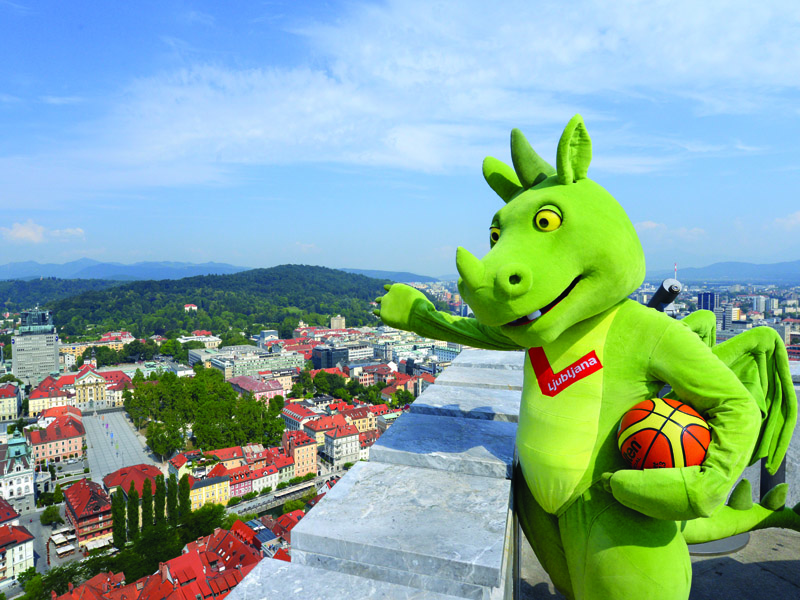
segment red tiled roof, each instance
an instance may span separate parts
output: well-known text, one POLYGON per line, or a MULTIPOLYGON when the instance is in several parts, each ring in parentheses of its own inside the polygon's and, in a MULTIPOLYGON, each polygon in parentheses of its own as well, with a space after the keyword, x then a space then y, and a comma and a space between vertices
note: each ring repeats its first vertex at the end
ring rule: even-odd
POLYGON ((285 549, 279 548, 274 555, 273 559, 279 560, 287 562, 291 562, 291 557, 285 549))
POLYGON ((314 443, 316 443, 314 439, 310 438, 304 431, 296 430, 294 431, 285 431, 283 434, 284 439, 286 442, 290 441, 296 446, 302 446, 314 443))
POLYGON ((322 371, 332 375, 338 375, 347 380, 347 375, 342 371, 338 368, 333 368, 327 368, 309 371, 309 375, 310 375, 312 379, 319 373, 322 371))
POLYGON ((16 398, 18 395, 18 387, 9 383, 5 384, 0 384, 0 398, 16 398))
POLYGON ((110 511, 111 506, 109 498, 100 485, 84 478, 69 486, 64 492, 65 500, 72 510, 75 515, 79 518, 96 514, 101 512, 110 511))
POLYGON ((323 416, 314 421, 305 424, 305 427, 312 431, 326 431, 347 425, 345 418, 340 413, 335 415, 327 416, 323 416))
POLYGON ((30 445, 37 445, 56 441, 65 440, 77 437, 81 437, 85 435, 85 430, 82 421, 72 416, 58 416, 45 430, 26 430, 26 436, 30 445))
POLYGON ((13 520, 19 518, 20 515, 15 510, 11 504, 6 500, 0 497, 0 523, 5 523, 13 520))
POLYGON ((359 433, 359 439, 361 449, 371 446, 381 435, 379 430, 375 429, 359 433))
POLYGON ((69 405, 61 405, 63 406, 58 406, 47 408, 42 411, 40 416, 44 418, 64 416, 72 416, 78 419, 82 420, 82 411, 76 407, 69 405))
POLYGON ((34 537, 25 527, 12 525, 0 525, 0 551, 4 552, 9 548, 29 541, 33 541, 34 537))
POLYGON ((224 463, 220 462, 213 467, 206 475, 208 477, 219 477, 228 474, 228 470, 225 466, 224 463))
POLYGON ((345 425, 345 426, 336 428, 336 429, 325 432, 325 435, 334 438, 339 438, 351 436, 355 435, 359 435, 358 429, 352 425, 345 425))
POLYGON ((232 447, 226 448, 216 450, 206 451, 205 454, 214 456, 224 461, 230 460, 238 458, 243 458, 243 452, 241 446, 236 446, 232 447))
POLYGON ((143 464, 138 464, 120 469, 109 474, 103 480, 106 489, 110 489, 120 487, 126 495, 127 494, 132 482, 140 498, 143 492, 144 482, 149 479, 151 482, 151 492, 155 492, 155 480, 157 476, 162 475, 161 471, 153 465, 143 464))
POLYGON ((282 412, 288 416, 295 419, 312 418, 318 416, 317 414, 305 407, 293 403, 283 407, 282 412))
MULTIPOLYGON (((66 593, 60 596, 56 596, 56 600, 131 600, 139 598, 138 590, 134 589, 130 589, 130 594, 124 594, 123 590, 132 586, 123 586, 125 577, 123 572, 115 574, 112 571, 107 573, 100 573, 85 582, 79 586, 75 587, 66 593)), ((170 589, 173 589, 170 583, 170 589)))

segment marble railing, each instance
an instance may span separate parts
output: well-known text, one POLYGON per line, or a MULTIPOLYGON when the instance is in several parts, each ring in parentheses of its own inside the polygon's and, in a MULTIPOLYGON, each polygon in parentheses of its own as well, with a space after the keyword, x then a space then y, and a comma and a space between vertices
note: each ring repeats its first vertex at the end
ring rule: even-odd
POLYGON ((230 593, 229 600, 287 597, 367 599, 371 598, 499 600, 512 597, 514 584, 515 540, 517 527, 511 512, 511 477, 522 377, 523 353, 467 350, 412 404, 411 411, 400 418, 372 447, 369 462, 357 463, 292 532, 292 563, 265 559, 230 593))

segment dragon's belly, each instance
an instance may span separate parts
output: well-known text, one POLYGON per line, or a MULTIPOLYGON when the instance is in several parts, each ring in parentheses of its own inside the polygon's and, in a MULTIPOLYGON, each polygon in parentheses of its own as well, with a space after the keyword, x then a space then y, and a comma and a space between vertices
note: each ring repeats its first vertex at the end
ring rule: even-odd
MULTIPOLYGON (((549 513, 554 514, 572 498, 581 479, 591 467, 598 433, 599 416, 601 404, 598 391, 590 382, 582 386, 580 381, 554 399, 537 393, 524 393, 521 410, 517 439, 520 461, 526 481, 537 502, 549 513)), ((530 386, 526 385, 526 391, 530 392, 530 386)))

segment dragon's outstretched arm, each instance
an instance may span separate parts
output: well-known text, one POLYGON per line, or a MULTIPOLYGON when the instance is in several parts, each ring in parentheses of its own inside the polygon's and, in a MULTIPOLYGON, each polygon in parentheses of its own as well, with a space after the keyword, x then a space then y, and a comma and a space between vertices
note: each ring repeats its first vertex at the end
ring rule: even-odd
POLYGON ((483 325, 474 319, 457 317, 436 310, 433 304, 418 290, 404 284, 395 284, 385 286, 389 293, 375 300, 380 304, 380 309, 375 312, 388 326, 414 332, 426 337, 493 350, 518 350, 522 348, 507 337, 497 328, 483 325))

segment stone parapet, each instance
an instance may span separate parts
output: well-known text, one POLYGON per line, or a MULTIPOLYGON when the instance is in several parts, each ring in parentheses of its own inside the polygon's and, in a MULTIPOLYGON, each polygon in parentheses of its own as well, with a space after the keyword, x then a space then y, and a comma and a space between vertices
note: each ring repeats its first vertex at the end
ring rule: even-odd
POLYGON ((411 412, 401 416, 371 448, 371 461, 355 465, 292 532, 292 564, 267 559, 261 562, 229 596, 230 600, 281 596, 369 598, 469 598, 475 600, 498 600, 512 596, 511 580, 513 519, 510 509, 512 468, 524 353, 465 350, 412 405, 411 412))

